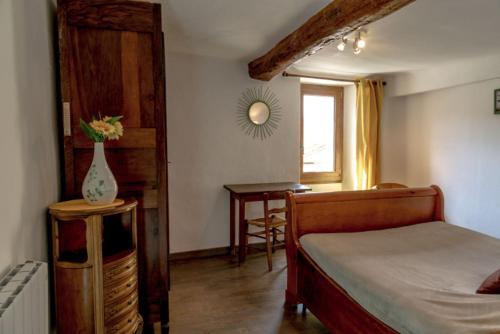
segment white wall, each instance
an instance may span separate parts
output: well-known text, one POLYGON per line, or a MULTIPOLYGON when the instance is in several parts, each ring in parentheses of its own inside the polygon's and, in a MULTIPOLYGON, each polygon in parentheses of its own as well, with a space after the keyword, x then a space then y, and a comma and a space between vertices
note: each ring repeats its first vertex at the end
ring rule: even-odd
MULTIPOLYGON (((248 77, 245 63, 182 54, 168 53, 167 58, 167 88, 168 158, 170 162, 170 244, 172 253, 193 250, 227 246, 229 242, 229 193, 223 189, 223 184, 299 181, 299 129, 300 85, 298 79, 277 77, 270 84, 252 80, 248 77), (279 99, 282 110, 282 118, 272 136, 262 141, 245 135, 237 125, 237 104, 239 96, 248 88, 262 86, 269 86, 279 99)), ((250 211, 250 215, 261 214, 261 205, 250 211)))
POLYGON ((451 61, 444 64, 433 66, 422 70, 400 73, 387 77, 388 84, 386 87, 386 96, 403 96, 418 93, 433 91, 439 89, 447 88, 498 78, 500 77, 500 58, 497 54, 458 61, 451 61))
MULTIPOLYGON (((414 95, 386 98, 382 118, 382 180, 388 182, 400 182, 413 186, 425 186, 436 183, 443 189, 445 198, 445 215, 448 222, 480 231, 494 236, 500 237, 500 157, 500 115, 493 115, 493 90, 500 87, 500 79, 494 79, 414 95)), ((449 85, 456 81, 462 71, 454 68, 455 73, 449 72, 449 85)), ((424 82, 425 78, 420 77, 417 82, 424 82)), ((404 86, 411 87, 411 83, 404 86)))
POLYGON ((46 238, 47 234, 47 205, 57 200, 59 186, 56 115, 55 78, 53 39, 54 8, 51 0, 0 0, 0 39, 2 46, 0 50, 0 155, 2 159, 0 178, 0 260, 0 273, 5 271, 12 264, 29 259, 46 259, 48 246, 46 238))

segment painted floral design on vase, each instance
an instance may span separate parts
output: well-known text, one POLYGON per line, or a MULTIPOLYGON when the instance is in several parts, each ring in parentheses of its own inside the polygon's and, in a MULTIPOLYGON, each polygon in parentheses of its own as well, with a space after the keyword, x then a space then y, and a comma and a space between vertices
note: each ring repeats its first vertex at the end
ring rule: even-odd
POLYGON ((82 194, 87 203, 91 205, 104 205, 112 203, 116 198, 118 190, 117 182, 106 161, 103 142, 94 142, 94 152, 93 159, 82 185, 82 194))

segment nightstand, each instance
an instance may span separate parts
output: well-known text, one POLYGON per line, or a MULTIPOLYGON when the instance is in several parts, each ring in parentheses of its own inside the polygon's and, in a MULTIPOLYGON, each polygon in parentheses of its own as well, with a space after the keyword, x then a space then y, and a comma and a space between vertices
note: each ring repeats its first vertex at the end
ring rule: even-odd
POLYGON ((103 206, 90 206, 83 200, 75 200, 57 203, 50 206, 49 210, 52 217, 52 238, 54 270, 57 329, 58 334, 72 333, 119 334, 128 334, 142 331, 142 319, 138 310, 138 289, 136 201, 116 199, 112 204, 103 206))

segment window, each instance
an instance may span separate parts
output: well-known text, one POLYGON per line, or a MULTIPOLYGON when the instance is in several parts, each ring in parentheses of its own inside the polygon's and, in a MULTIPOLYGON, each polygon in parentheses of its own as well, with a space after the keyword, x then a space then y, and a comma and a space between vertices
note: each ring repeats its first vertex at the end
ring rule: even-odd
POLYGON ((303 84, 301 87, 301 159, 300 163, 301 175, 301 183, 321 183, 342 182, 342 176, 341 170, 342 166, 343 100, 343 87, 310 85, 303 84))

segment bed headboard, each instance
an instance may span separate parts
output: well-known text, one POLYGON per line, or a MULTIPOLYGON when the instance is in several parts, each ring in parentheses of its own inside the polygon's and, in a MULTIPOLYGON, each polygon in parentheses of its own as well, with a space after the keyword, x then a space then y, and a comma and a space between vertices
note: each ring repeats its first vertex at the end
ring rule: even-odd
POLYGON ((389 228, 439 220, 444 220, 443 213, 443 199, 441 190, 435 186, 424 188, 391 189, 326 193, 289 194, 287 204, 290 209, 289 224, 298 239, 304 234, 312 233, 356 232, 389 228))
POLYGON ((433 185, 425 188, 408 188, 342 192, 326 193, 286 194, 288 212, 287 219, 286 246, 288 269, 287 303, 293 304, 297 302, 296 292, 297 288, 296 257, 300 247, 299 239, 302 235, 310 233, 322 233, 355 232, 391 228, 433 221, 444 221, 444 205, 442 192, 439 187, 433 185))

